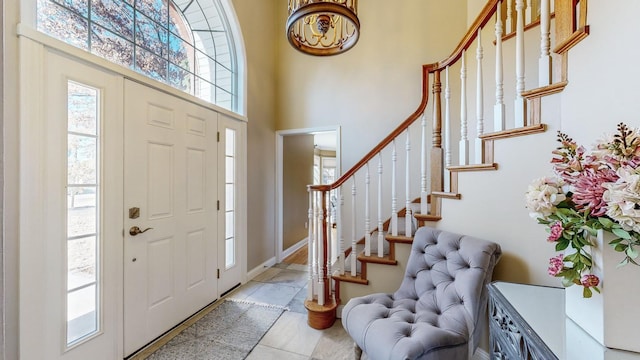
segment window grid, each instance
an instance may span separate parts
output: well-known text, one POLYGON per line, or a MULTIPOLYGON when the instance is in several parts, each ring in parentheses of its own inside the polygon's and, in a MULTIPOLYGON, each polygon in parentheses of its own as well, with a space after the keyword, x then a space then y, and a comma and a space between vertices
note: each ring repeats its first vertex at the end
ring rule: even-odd
POLYGON ((228 20, 218 0, 211 0, 218 15, 209 20, 206 10, 198 0, 188 1, 181 10, 178 3, 171 0, 66 0, 38 0, 38 30, 132 70, 230 110, 237 110, 238 99, 237 90, 238 78, 234 46, 230 36, 228 20), (192 29, 188 20, 195 21, 197 28, 192 29))
POLYGON ((67 219, 66 260, 66 346, 72 346, 85 340, 99 331, 101 311, 99 301, 101 289, 100 276, 100 250, 101 238, 99 226, 100 210, 100 131, 100 101, 99 90, 69 80, 67 92, 67 196, 66 215, 67 219))

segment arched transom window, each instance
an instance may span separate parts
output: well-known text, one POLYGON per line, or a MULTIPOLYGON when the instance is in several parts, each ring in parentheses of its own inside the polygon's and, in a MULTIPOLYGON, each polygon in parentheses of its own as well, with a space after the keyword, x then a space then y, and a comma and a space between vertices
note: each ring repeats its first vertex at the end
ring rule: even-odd
POLYGON ((210 102, 233 111, 238 111, 238 75, 234 44, 225 12, 219 0, 38 0, 37 23, 38 30, 80 48, 210 102))

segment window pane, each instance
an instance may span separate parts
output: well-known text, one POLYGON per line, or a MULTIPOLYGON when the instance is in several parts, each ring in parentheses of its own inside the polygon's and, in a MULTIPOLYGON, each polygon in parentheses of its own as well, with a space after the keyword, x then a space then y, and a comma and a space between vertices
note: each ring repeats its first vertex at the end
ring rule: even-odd
POLYGON ((63 7, 69 9, 83 17, 88 18, 88 0, 54 0, 52 1, 63 7))
POLYGON ((96 191, 95 187, 73 187, 69 186, 67 191, 68 221, 67 233, 69 237, 74 237, 82 235, 86 235, 95 234, 97 229, 96 222, 97 218, 96 203, 96 191))
POLYGON ((95 184, 97 177, 97 139, 93 137, 81 136, 72 134, 68 136, 68 184, 95 184))
POLYGON ((236 149, 235 142, 235 130, 231 129, 226 129, 225 134, 225 155, 228 156, 235 156, 235 147, 236 149))
POLYGON ((181 67, 186 70, 194 71, 193 64, 194 50, 192 46, 185 41, 179 37, 173 34, 169 34, 169 60, 176 65, 181 67))
POLYGON ((168 34, 167 30, 157 23, 148 18, 137 11, 135 13, 136 21, 136 37, 135 41, 136 45, 141 46, 150 51, 154 54, 164 59, 166 59, 168 55, 167 47, 168 41, 168 34))
POLYGON ((69 131, 93 135, 97 135, 97 90, 72 82, 68 82, 68 127, 69 131))
POLYGON ((215 92, 214 85, 210 82, 209 82, 202 78, 196 76, 196 82, 195 95, 201 99, 214 103, 215 103, 215 92))
POLYGON ((147 51, 138 48, 136 52, 136 69, 139 71, 152 78, 160 81, 164 81, 167 76, 167 61, 160 58, 147 51))
POLYGON ((235 185, 233 184, 226 184, 225 187, 225 211, 230 211, 234 210, 235 206, 234 198, 235 190, 235 185))
POLYGON ((216 86, 230 93, 231 93, 232 89, 232 83, 233 77, 231 71, 219 64, 216 64, 216 86))
POLYGON ((97 331, 98 330, 97 303, 97 285, 92 285, 69 293, 67 299, 67 344, 70 344, 80 339, 97 331))
POLYGON ((233 211, 229 211, 225 213, 225 238, 229 238, 233 237, 235 233, 234 222, 235 213, 233 211))
POLYGON ((235 176, 234 169, 235 164, 234 162, 234 158, 228 156, 224 158, 226 163, 225 168, 225 182, 228 183, 234 183, 235 176))
POLYGON ((73 12, 58 5, 50 1, 43 0, 39 2, 37 14, 38 30, 81 49, 88 50, 88 23, 86 19, 73 12))
POLYGON ((92 0, 92 20, 96 23, 133 42, 133 29, 134 19, 133 7, 121 0, 92 0))
POLYGON ((96 282, 96 236, 92 236, 68 240, 67 245, 68 273, 67 289, 72 290, 96 282))
POLYGON ((227 269, 235 265, 235 239, 233 238, 229 238, 231 239, 226 239, 225 244, 225 268, 227 269))
POLYGON ((129 68, 133 67, 133 59, 134 45, 129 41, 99 26, 93 25, 92 28, 92 34, 91 51, 95 54, 100 56, 112 62, 129 68))
POLYGON ((193 75, 188 71, 176 66, 177 65, 169 64, 169 77, 168 81, 170 85, 176 88, 186 92, 191 92, 192 87, 193 83, 193 75))
POLYGON ((228 92, 222 89, 216 87, 216 104, 224 108, 229 109, 231 110, 233 105, 233 96, 228 92))
POLYGON ((169 4, 169 29, 172 33, 176 34, 184 39, 188 40, 190 44, 193 44, 193 41, 190 27, 188 26, 189 22, 185 19, 180 11, 176 7, 172 0, 169 4))
POLYGON ((157 22, 161 24, 167 24, 168 18, 168 4, 167 0, 136 0, 135 2, 136 10, 140 11, 150 18, 157 22))

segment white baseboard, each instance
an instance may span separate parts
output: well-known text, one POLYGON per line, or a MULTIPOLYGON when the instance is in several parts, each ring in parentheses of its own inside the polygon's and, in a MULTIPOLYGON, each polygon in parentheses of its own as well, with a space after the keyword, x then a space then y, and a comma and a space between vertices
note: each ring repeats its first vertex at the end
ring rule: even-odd
POLYGON ((472 358, 472 360, 490 360, 490 358, 489 353, 488 353, 483 349, 479 347, 478 347, 475 352, 472 358))
POLYGON ((305 238, 282 252, 282 259, 284 259, 308 244, 308 238, 305 238))
POLYGON ((277 258, 273 257, 272 258, 268 260, 262 264, 256 267, 247 273, 247 281, 251 280, 265 271, 276 264, 276 259, 277 258))

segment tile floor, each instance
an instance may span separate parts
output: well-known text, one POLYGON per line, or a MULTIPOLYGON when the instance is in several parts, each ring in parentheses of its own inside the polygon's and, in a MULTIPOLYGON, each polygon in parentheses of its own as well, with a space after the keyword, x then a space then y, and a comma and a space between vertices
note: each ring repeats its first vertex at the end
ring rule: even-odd
POLYGON ((286 264, 282 263, 274 266, 226 296, 226 298, 283 306, 288 308, 273 325, 248 356, 246 360, 332 360, 353 359, 353 343, 342 327, 339 318, 331 328, 324 330, 317 330, 310 328, 307 324, 307 312, 304 306, 307 278, 308 274, 306 265, 286 264))

